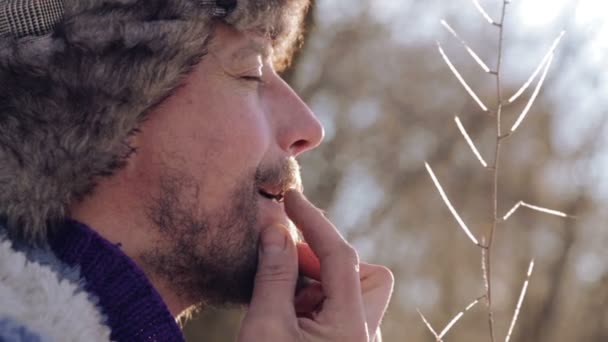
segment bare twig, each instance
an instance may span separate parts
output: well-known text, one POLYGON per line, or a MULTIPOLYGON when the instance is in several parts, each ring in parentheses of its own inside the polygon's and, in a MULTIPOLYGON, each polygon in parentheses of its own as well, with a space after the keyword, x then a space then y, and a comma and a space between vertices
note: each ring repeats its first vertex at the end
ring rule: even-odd
MULTIPOLYGON (((487 295, 489 287, 489 283, 487 267, 487 255, 486 257, 487 249, 485 248, 481 248, 481 262, 482 272, 484 283, 484 287, 487 295)), ((486 239, 482 238, 482 245, 485 245, 485 240, 486 239)))
POLYGON ((456 117, 455 115, 455 121, 461 133, 464 137, 470 147, 472 151, 475 155, 482 165, 483 167, 487 167, 487 164, 474 144, 472 140, 466 131, 460 120, 457 115, 456 117))
POLYGON ((532 259, 529 266, 525 282, 524 282, 515 310, 507 335, 504 342, 509 342, 521 308, 524 298, 526 294, 530 278, 533 271, 534 265, 534 259, 532 259))
POLYGON ((493 25, 497 25, 497 24, 489 15, 483 8, 479 3, 478 0, 472 0, 474 4, 478 10, 482 15, 489 23, 493 25))
POLYGON ((449 200, 442 187, 429 164, 425 162, 425 166, 434 183, 444 202, 448 208, 459 224, 462 229, 467 235, 472 242, 477 245, 480 246, 479 242, 471 232, 462 219, 449 200))
POLYGON ((437 42, 438 47, 439 51, 443 58, 446 63, 452 72, 461 84, 469 94, 476 102, 485 113, 488 109, 479 98, 466 82, 458 71, 451 62, 445 53, 439 42, 437 42))
POLYGON ((472 308, 483 298, 486 296, 482 295, 469 304, 466 308, 457 314, 446 326, 439 335, 438 338, 443 338, 456 323, 461 319, 465 312, 469 311, 472 308))
MULTIPOLYGON (((564 35, 564 31, 555 39, 549 51, 537 68, 523 86, 507 101, 503 101, 501 83, 505 18, 507 6, 511 1, 503 0, 500 21, 496 23, 481 6, 477 0, 472 0, 475 5, 484 18, 491 24, 498 27, 498 54, 495 68, 491 70, 444 19, 441 23, 463 46, 484 71, 495 76, 496 88, 496 107, 491 109, 486 106, 466 82, 447 56, 439 42, 437 42, 439 51, 447 65, 468 93, 484 111, 494 114, 495 118, 496 136, 494 158, 493 164, 489 166, 481 155, 458 117, 455 117, 455 121, 462 135, 481 164, 492 172, 492 221, 489 230, 488 243, 483 237, 480 244, 465 224, 450 202, 429 164, 425 163, 426 168, 446 205, 470 240, 481 248, 481 260, 485 293, 452 319, 439 335, 435 331, 421 314, 424 322, 438 340, 444 337, 459 319, 482 298, 486 298, 487 306, 488 322, 491 342, 495 342, 495 329, 492 299, 492 259, 494 239, 498 225, 507 219, 520 207, 525 207, 541 212, 562 217, 572 217, 562 212, 529 204, 522 201, 518 202, 509 212, 502 217, 498 216, 499 187, 498 189, 500 156, 502 143, 518 128, 529 112, 536 99, 545 80, 554 57, 554 51, 564 35), (530 85, 542 70, 542 75, 525 107, 509 131, 503 134, 501 116, 504 108, 518 98, 530 85)), ((506 339, 506 342, 510 339, 524 299, 534 264, 532 259, 506 339)))
POLYGON ((506 220, 511 216, 521 207, 526 207, 530 209, 548 214, 561 217, 572 217, 570 218, 574 217, 563 212, 542 207, 534 205, 532 205, 522 201, 520 201, 515 205, 503 216, 503 220, 506 220))
POLYGON ((533 73, 520 89, 507 101, 510 103, 514 102, 530 85, 540 72, 549 59, 553 54, 566 31, 562 31, 558 37, 554 41, 550 49, 547 53, 543 58, 533 73))
POLYGON ((441 20, 441 24, 460 42, 471 56, 486 73, 490 73, 490 68, 483 61, 472 49, 466 42, 466 41, 459 36, 456 32, 445 20, 441 20))
POLYGON ((541 77, 533 93, 526 106, 516 121, 511 128, 511 132, 514 132, 519 126, 528 113, 530 109, 537 97, 543 84, 549 69, 553 60, 553 54, 551 54, 546 64, 541 77))
POLYGON ((441 337, 439 336, 428 321, 418 308, 417 311, 426 326, 435 337, 436 339, 436 341, 442 341, 441 337))
POLYGON ((498 222, 498 183, 500 155, 502 139, 501 118, 503 106, 501 80, 501 70, 503 54, 503 41, 506 10, 508 4, 507 0, 503 0, 500 24, 496 25, 499 27, 498 40, 498 52, 495 77, 496 83, 496 99, 497 103, 496 118, 496 137, 494 159, 494 163, 492 169, 493 175, 492 198, 493 207, 492 210, 492 224, 490 230, 486 256, 487 282, 487 294, 486 292, 488 307, 488 322, 491 342, 495 342, 494 319, 492 300, 492 255, 495 233, 498 222))

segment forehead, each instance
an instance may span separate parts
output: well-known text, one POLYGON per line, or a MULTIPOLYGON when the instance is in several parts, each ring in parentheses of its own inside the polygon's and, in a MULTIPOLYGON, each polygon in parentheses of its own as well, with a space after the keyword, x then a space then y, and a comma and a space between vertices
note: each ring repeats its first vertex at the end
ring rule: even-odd
POLYGON ((272 43, 270 39, 265 37, 260 34, 253 31, 242 32, 235 29, 228 25, 219 22, 214 31, 213 36, 209 44, 209 52, 223 60, 236 60, 245 58, 253 54, 261 54, 265 59, 271 55, 272 51, 272 43))

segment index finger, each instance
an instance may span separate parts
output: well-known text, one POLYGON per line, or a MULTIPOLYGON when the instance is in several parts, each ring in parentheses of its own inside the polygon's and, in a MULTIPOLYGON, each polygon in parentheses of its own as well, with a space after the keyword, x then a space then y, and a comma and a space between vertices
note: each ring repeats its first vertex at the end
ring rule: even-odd
POLYGON ((321 283, 327 298, 323 305, 323 311, 320 315, 325 312, 330 313, 339 319, 348 319, 349 323, 365 322, 359 275, 359 260, 356 252, 344 239, 333 224, 298 191, 288 191, 285 195, 285 209, 288 216, 301 231, 311 248, 319 258, 321 266, 321 283))

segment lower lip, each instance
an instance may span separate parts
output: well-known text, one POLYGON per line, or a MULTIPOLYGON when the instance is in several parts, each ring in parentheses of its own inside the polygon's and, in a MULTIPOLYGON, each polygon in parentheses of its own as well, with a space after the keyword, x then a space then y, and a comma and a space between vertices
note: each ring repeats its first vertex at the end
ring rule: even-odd
POLYGON ((283 203, 276 202, 276 201, 265 197, 259 194, 260 202, 260 209, 265 219, 262 221, 267 222, 265 221, 270 220, 269 224, 277 223, 281 224, 285 224, 287 222, 287 218, 284 209, 283 203))

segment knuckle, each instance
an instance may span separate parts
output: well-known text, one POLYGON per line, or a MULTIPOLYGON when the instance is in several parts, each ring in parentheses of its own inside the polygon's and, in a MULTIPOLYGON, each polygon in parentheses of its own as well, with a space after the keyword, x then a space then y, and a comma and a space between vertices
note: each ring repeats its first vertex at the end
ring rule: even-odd
POLYGON ((347 243, 345 243, 338 249, 337 254, 339 255, 347 262, 354 265, 359 265, 359 257, 358 253, 354 247, 347 243))

